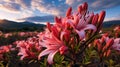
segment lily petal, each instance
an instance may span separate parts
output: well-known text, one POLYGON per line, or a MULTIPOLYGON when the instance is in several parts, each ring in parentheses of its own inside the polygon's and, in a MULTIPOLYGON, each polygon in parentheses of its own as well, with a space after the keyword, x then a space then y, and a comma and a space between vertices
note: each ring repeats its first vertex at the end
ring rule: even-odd
POLYGON ((90 24, 88 24, 88 26, 87 24, 85 28, 82 29, 84 30, 91 29, 95 32, 96 31, 96 27, 94 25, 90 24))
POLYGON ((49 54, 47 60, 49 64, 53 64, 53 59, 54 55, 59 51, 57 50, 58 51, 54 51, 49 54))
POLYGON ((53 50, 47 49, 43 51, 39 54, 38 59, 40 60, 41 57, 50 53, 54 51, 53 50))
POLYGON ((81 31, 76 30, 76 31, 78 34, 80 39, 84 39, 85 35, 85 31, 83 30, 79 30, 81 31))

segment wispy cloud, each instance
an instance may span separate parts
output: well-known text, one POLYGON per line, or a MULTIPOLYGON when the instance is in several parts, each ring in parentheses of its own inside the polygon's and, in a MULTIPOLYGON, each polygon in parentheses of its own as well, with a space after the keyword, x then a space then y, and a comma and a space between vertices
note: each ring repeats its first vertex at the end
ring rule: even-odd
POLYGON ((74 0, 66 0, 66 4, 71 5, 76 1, 74 0))
POLYGON ((13 3, 6 3, 4 4, 0 4, 0 9, 1 9, 11 12, 19 12, 20 8, 19 4, 13 3))
POLYGON ((118 16, 106 18, 105 19, 104 21, 109 21, 116 20, 120 20, 120 15, 118 16))
POLYGON ((31 1, 33 0, 15 0, 15 3, 19 4, 22 8, 29 9, 31 6, 31 1))
POLYGON ((0 2, 0 8, 3 9, 3 8, 11 11, 21 11, 21 9, 26 9, 24 10, 30 9, 34 11, 34 9, 36 9, 40 11, 41 12, 54 15, 58 15, 63 14, 68 7, 71 6, 74 8, 74 7, 78 7, 76 6, 84 2, 88 2, 88 5, 89 3, 91 9, 96 10, 105 9, 110 8, 115 6, 120 5, 119 2, 120 4, 120 0, 115 1, 113 0, 88 0, 90 1, 86 0, 82 1, 84 0, 3 0, 1 1, 0 2))
POLYGON ((35 9, 39 10, 41 12, 54 15, 59 15, 60 13, 61 12, 57 9, 58 8, 51 5, 53 4, 48 4, 43 1, 33 0, 32 0, 31 5, 32 8, 35 9))
POLYGON ((113 0, 91 0, 93 1, 88 3, 92 4, 89 6, 94 10, 98 10, 111 8, 116 6, 120 5, 120 0, 115 1, 113 0))

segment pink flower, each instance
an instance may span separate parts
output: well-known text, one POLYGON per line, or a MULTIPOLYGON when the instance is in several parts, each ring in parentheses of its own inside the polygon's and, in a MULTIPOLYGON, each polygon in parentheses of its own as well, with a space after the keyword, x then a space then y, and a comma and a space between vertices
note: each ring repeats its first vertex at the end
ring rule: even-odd
POLYGON ((88 6, 87 2, 85 2, 80 6, 78 8, 78 12, 83 15, 87 12, 88 8, 88 6))
MULTIPOLYGON (((49 22, 48 24, 47 22, 47 27, 45 33, 51 33, 55 36, 55 37, 60 38, 60 31, 57 26, 53 25, 52 27, 49 22)), ((49 35, 50 34, 48 34, 48 35, 49 35)))
POLYGON ((46 49, 42 51, 42 52, 39 54, 38 59, 40 59, 42 56, 48 55, 48 57, 47 60, 49 64, 52 64, 53 63, 53 58, 54 56, 57 52, 60 52, 60 54, 64 54, 64 53, 67 50, 67 48, 62 41, 61 41, 55 37, 53 34, 49 34, 50 35, 50 37, 46 37, 43 35, 43 37, 42 40, 40 40, 40 42, 39 42, 42 47, 45 47, 46 49), (49 54, 49 55, 48 54, 49 54))
POLYGON ((106 13, 105 11, 101 11, 99 15, 98 20, 97 31, 99 32, 103 24, 103 21, 105 17, 106 13))
POLYGON ((109 56, 110 52, 111 54, 111 49, 110 49, 112 46, 114 42, 113 38, 109 38, 108 35, 108 33, 104 34, 103 34, 101 38, 102 39, 96 39, 94 42, 94 46, 98 47, 97 48, 98 54, 99 52, 100 57, 105 56, 109 56))
POLYGON ((9 45, 5 46, 1 46, 0 49, 0 53, 5 53, 10 51, 12 47, 12 45, 9 45))
MULTIPOLYGON (((85 37, 85 30, 93 30, 95 32, 96 31, 96 27, 92 24, 89 24, 92 19, 92 18, 94 14, 87 11, 88 7, 88 4, 85 2, 84 4, 78 7, 78 11, 73 13, 72 15, 72 7, 68 8, 67 13, 66 11, 66 16, 67 17, 63 18, 59 17, 61 18, 55 17, 55 25, 53 25, 57 27, 57 29, 61 30, 59 31, 63 30, 66 30, 71 28, 72 26, 75 32, 76 31, 77 34, 79 35, 80 39, 84 39, 85 37)), ((50 28, 50 25, 48 25, 48 28, 50 28)), ((97 22, 96 20, 94 23, 97 22)))
POLYGON ((24 32, 19 32, 18 35, 21 36, 25 36, 26 33, 24 32))
MULTIPOLYGON (((66 29, 64 30, 68 29, 72 28, 71 27, 75 30, 73 31, 77 31, 76 32, 79 36, 79 37, 81 40, 85 38, 85 30, 93 30, 95 32, 96 31, 96 27, 92 24, 89 24, 92 19, 92 18, 94 14, 87 11, 88 7, 88 5, 85 1, 85 3, 78 7, 78 11, 77 11, 72 14, 72 7, 68 8, 67 12, 66 13, 66 17, 65 18, 61 18, 55 17, 55 23, 56 21, 55 25, 59 28, 62 29, 66 29)), ((96 20, 94 23, 97 22, 96 20)))
POLYGON ((69 23, 70 23, 70 24, 74 29, 79 36, 81 40, 85 38, 85 30, 93 30, 94 33, 96 30, 99 31, 101 29, 102 25, 105 15, 105 11, 101 11, 101 13, 99 14, 94 15, 94 13, 90 13, 88 10, 88 5, 86 2, 84 3, 78 7, 78 10, 72 14, 72 7, 69 8, 66 13, 66 18, 63 19, 65 20, 61 22, 66 22, 66 24, 69 23))
POLYGON ((24 48, 20 48, 18 55, 21 55, 21 58, 19 59, 23 60, 25 58, 36 58, 35 53, 32 52, 24 48))
POLYGON ((74 29, 77 33, 79 35, 80 39, 84 39, 85 37, 85 30, 93 30, 95 32, 96 31, 96 27, 92 24, 88 24, 92 17, 93 17, 93 13, 87 13, 85 17, 83 14, 83 16, 79 13, 77 13, 73 15, 73 19, 68 19, 67 22, 70 23, 70 24, 74 29))
POLYGON ((60 40, 61 39, 62 40, 69 41, 70 39, 70 33, 72 33, 68 30, 65 30, 61 32, 60 40))
POLYGON ((117 25, 114 29, 116 38, 117 37, 119 37, 120 35, 120 25, 118 27, 117 25))
POLYGON ((14 35, 11 33, 8 33, 4 34, 4 37, 7 38, 9 38, 7 37, 14 35))
POLYGON ((69 7, 67 11, 66 12, 66 17, 70 17, 72 12, 72 7, 69 7))
POLYGON ((84 20, 83 16, 78 23, 78 24, 73 26, 78 35, 79 35, 80 39, 84 39, 85 37, 85 30, 93 30, 95 32, 96 31, 96 27, 94 25, 90 24, 89 25, 87 21, 90 19, 84 20))
POLYGON ((39 45, 38 38, 34 37, 31 38, 28 38, 25 42, 24 40, 22 41, 18 41, 16 42, 18 49, 19 47, 19 51, 18 55, 19 55, 22 57, 19 59, 23 60, 25 58, 37 58, 37 55, 35 55, 41 51, 41 46, 39 45))
POLYGON ((120 32, 120 26, 118 26, 113 29, 115 30, 113 31, 120 32))
POLYGON ((115 40, 114 38, 114 44, 112 46, 113 49, 119 51, 120 53, 120 38, 116 38, 115 40))
POLYGON ((99 15, 97 14, 93 16, 92 23, 94 25, 96 25, 98 21, 99 15))
POLYGON ((12 45, 9 45, 5 46, 0 46, 0 60, 4 60, 3 54, 8 52, 12 50, 12 48, 13 50, 12 45))

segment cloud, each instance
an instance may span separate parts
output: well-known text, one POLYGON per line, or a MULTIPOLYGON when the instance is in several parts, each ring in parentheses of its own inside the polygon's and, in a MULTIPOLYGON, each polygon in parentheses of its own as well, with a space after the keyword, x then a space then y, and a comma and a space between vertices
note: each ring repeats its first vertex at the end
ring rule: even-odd
POLYGON ((11 3, 15 1, 16 0, 1 0, 0 2, 4 2, 11 3))
POLYGON ((74 0, 66 0, 66 4, 71 5, 76 1, 74 0))
POLYGON ((20 7, 27 9, 25 8, 30 8, 31 6, 31 0, 15 0, 16 3, 20 5, 22 6, 20 7))
POLYGON ((66 0, 65 2, 66 4, 72 6, 70 5, 74 5, 77 4, 78 6, 82 0, 66 0), (78 4, 78 3, 79 3, 79 4, 78 4))
POLYGON ((105 21, 109 21, 116 20, 120 20, 120 15, 119 17, 115 17, 105 18, 104 22, 105 21))
POLYGON ((0 0, 0 8, 2 8, 6 9, 10 11, 15 11, 13 12, 18 11, 22 11, 22 9, 34 11, 34 10, 38 10, 42 13, 44 13, 54 15, 64 15, 65 12, 69 6, 71 6, 75 9, 78 5, 84 2, 88 2, 89 6, 90 9, 98 11, 97 10, 105 9, 120 5, 119 2, 120 4, 120 0, 115 1, 113 0, 2 0, 2 1, 0 0))
POLYGON ((32 0, 31 5, 33 9, 36 9, 40 11, 41 12, 54 15, 59 15, 61 13, 58 8, 54 5, 53 6, 54 2, 53 0, 51 3, 46 2, 48 1, 41 0, 37 1, 39 0, 32 0))
POLYGON ((115 1, 113 0, 97 0, 89 3, 91 4, 90 7, 94 10, 98 10, 111 8, 116 6, 120 5, 120 0, 115 1))
POLYGON ((19 4, 13 3, 6 3, 4 4, 0 4, 0 9, 1 9, 11 12, 19 12, 20 8, 19 4))
POLYGON ((22 9, 24 9, 28 10, 31 6, 31 0, 3 0, 1 1, 0 2, 0 9, 1 9, 11 12, 17 12, 21 11, 22 13, 22 9))

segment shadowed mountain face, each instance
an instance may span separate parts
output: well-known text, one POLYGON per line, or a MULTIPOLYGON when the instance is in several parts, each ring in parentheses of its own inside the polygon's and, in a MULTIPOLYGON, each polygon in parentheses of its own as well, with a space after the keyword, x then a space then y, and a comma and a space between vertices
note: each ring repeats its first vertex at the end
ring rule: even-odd
POLYGON ((50 15, 48 16, 36 16, 30 17, 19 19, 17 20, 24 20, 32 22, 36 22, 40 23, 41 22, 45 22, 49 21, 50 22, 54 22, 54 16, 50 15))
MULTIPOLYGON (((46 25, 41 24, 37 24, 30 22, 27 21, 23 22, 18 22, 6 20, 0 20, 0 28, 11 29, 18 29, 26 27, 34 27, 41 28, 45 26, 46 25)), ((103 27, 106 28, 113 26, 120 25, 120 20, 116 20, 112 21, 107 21, 103 23, 103 27)))
POLYGON ((111 21, 107 21, 103 23, 103 27, 106 28, 114 26, 120 25, 120 20, 115 20, 111 21))
POLYGON ((24 21, 26 22, 18 22, 6 20, 0 20, 0 27, 3 28, 8 29, 6 28, 12 29, 16 29, 14 28, 18 29, 26 27, 35 27, 39 28, 40 27, 44 27, 46 25, 40 24, 35 24, 30 22, 24 21))

